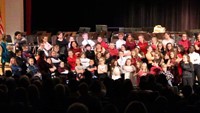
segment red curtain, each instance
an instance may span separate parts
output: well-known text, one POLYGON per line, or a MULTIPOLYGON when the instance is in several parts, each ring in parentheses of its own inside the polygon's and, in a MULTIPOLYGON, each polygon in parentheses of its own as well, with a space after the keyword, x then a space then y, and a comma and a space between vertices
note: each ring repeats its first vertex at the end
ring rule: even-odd
POLYGON ((4 34, 4 29, 2 20, 1 13, 0 11, 0 34, 4 34))

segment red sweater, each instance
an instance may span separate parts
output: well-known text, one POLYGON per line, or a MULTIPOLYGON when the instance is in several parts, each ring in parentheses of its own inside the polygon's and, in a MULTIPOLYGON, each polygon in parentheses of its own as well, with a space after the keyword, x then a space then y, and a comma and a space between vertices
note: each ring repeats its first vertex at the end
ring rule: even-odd
POLYGON ((126 41, 126 46, 131 50, 133 50, 136 46, 136 45, 135 41, 131 42, 130 41, 126 41))
POLYGON ((191 45, 190 41, 188 39, 186 40, 180 40, 178 43, 178 44, 183 46, 185 50, 185 51, 189 51, 188 50, 191 45))
POLYGON ((105 42, 103 41, 99 44, 102 44, 100 45, 106 49, 108 48, 108 44, 105 42))
POLYGON ((140 42, 139 41, 138 46, 139 46, 141 51, 145 54, 147 53, 147 50, 148 42, 142 42, 144 43, 140 42))
POLYGON ((72 57, 67 57, 67 61, 69 65, 71 70, 75 70, 76 62, 76 60, 77 56, 75 55, 72 57))
POLYGON ((157 49, 157 45, 153 44, 151 44, 152 49, 155 51, 157 49))
POLYGON ((139 57, 133 57, 135 58, 131 58, 131 61, 134 66, 136 66, 136 62, 139 61, 141 61, 141 58, 139 57))
MULTIPOLYGON (((82 52, 81 48, 77 47, 79 48, 73 48, 71 49, 75 55, 77 52, 83 53, 82 52)), ((78 57, 80 57, 80 54, 78 54, 78 57)))
POLYGON ((115 47, 115 49, 112 49, 108 48, 108 52, 109 52, 111 56, 118 56, 118 51, 115 47))
POLYGON ((150 73, 150 74, 157 75, 160 73, 161 70, 162 72, 162 68, 161 67, 153 66, 152 68, 151 66, 150 73))

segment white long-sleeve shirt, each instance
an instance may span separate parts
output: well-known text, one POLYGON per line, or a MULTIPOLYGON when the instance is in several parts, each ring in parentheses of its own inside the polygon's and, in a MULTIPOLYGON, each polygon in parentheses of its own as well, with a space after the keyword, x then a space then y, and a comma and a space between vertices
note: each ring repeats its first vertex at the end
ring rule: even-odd
POLYGON ((83 40, 82 43, 83 47, 84 46, 88 44, 90 44, 91 47, 94 47, 95 43, 95 42, 89 39, 87 40, 83 40))
POLYGON ((190 60, 192 63, 193 64, 200 64, 200 55, 196 52, 192 52, 194 53, 189 53, 190 59, 190 60))
POLYGON ((126 43, 126 41, 122 40, 117 40, 116 43, 116 48, 119 49, 120 49, 122 45, 126 43))
POLYGON ((52 57, 52 59, 51 57, 52 63, 60 63, 62 61, 60 59, 56 59, 52 57))

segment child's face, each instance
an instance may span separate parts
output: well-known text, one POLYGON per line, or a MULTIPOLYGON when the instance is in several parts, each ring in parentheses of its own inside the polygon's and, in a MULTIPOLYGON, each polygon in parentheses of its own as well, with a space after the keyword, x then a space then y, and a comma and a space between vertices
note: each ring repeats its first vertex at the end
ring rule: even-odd
POLYGON ((121 35, 118 35, 118 37, 121 41, 123 39, 123 35, 119 34, 121 35))
POLYGON ((59 46, 54 46, 54 51, 58 52, 59 50, 59 46))
POLYGON ((162 48, 164 46, 162 44, 158 44, 158 48, 162 48))
POLYGON ((12 51, 13 49, 13 47, 9 45, 7 47, 8 50, 12 51))
POLYGON ((72 42, 70 41, 74 41, 74 37, 70 37, 69 41, 72 42))
POLYGON ((83 39, 87 40, 88 38, 88 33, 87 35, 86 33, 82 35, 83 39))
POLYGON ((106 58, 109 58, 110 57, 110 53, 107 53, 106 56, 106 58))
POLYGON ((23 51, 28 51, 28 46, 24 46, 23 49, 23 51))
POLYGON ((34 60, 33 59, 29 59, 29 64, 32 65, 34 64, 34 60))
POLYGON ((150 45, 147 49, 148 51, 152 51, 153 50, 151 46, 150 45))
POLYGON ((136 62, 136 65, 139 69, 141 65, 140 62, 136 62))
POLYGON ((64 67, 64 62, 61 62, 60 65, 60 67, 64 67))
POLYGON ((73 56, 73 52, 71 51, 69 51, 68 54, 69 56, 73 56))
POLYGON ((183 60, 184 62, 188 62, 188 59, 186 55, 183 55, 183 60))
POLYGON ((136 54, 135 51, 132 51, 132 55, 133 57, 137 55, 136 54))
POLYGON ((155 37, 153 37, 152 40, 153 44, 155 42, 157 42, 157 38, 155 37))
POLYGON ((94 61, 92 60, 90 60, 89 64, 92 65, 94 65, 94 61))
POLYGON ((22 55, 22 52, 20 51, 15 55, 20 56, 22 55))
POLYGON ((76 64, 80 64, 80 60, 78 59, 76 59, 76 64))
POLYGON ((97 57, 101 58, 100 57, 103 55, 101 53, 97 53, 97 57))
POLYGON ((99 62, 100 64, 104 64, 104 59, 101 59, 100 57, 99 62))
POLYGON ((102 37, 98 37, 97 41, 100 42, 102 42, 102 37))
POLYGON ((129 39, 129 42, 132 38, 132 36, 130 34, 127 38, 128 41, 129 39))
POLYGON ((20 34, 19 33, 16 37, 16 39, 22 39, 22 35, 20 34))
POLYGON ((14 58, 11 58, 10 61, 11 64, 15 64, 15 62, 16 62, 14 58))
POLYGON ((101 48, 101 46, 102 45, 98 44, 97 43, 96 48, 100 49, 98 48, 101 48))
POLYGON ((139 42, 143 42, 144 41, 144 37, 143 36, 139 36, 138 38, 139 42))
POLYGON ((139 53, 140 49, 139 51, 139 48, 135 48, 135 52, 139 53))
POLYGON ((124 53, 123 55, 123 52, 119 52, 119 57, 123 57, 124 53))
POLYGON ((91 48, 92 47, 88 46, 87 45, 86 50, 91 50, 91 48))
POLYGON ((122 45, 121 48, 121 50, 124 50, 122 51, 126 50, 125 46, 122 45))
POLYGON ((141 68, 144 69, 146 69, 147 65, 146 67, 146 64, 142 64, 141 68))
POLYGON ((127 60, 126 63, 127 65, 131 65, 131 60, 127 60))
POLYGON ((60 33, 58 36, 58 38, 63 38, 63 33, 60 33))
POLYGON ((53 51, 52 54, 53 57, 56 57, 56 52, 53 51))
POLYGON ((172 45, 170 44, 168 44, 167 47, 170 51, 172 49, 172 45))
POLYGON ((77 47, 77 44, 74 42, 72 42, 72 47, 77 47))
POLYGON ((85 54, 83 54, 82 53, 81 58, 85 58, 85 54))
POLYGON ((153 66, 158 66, 158 63, 157 62, 153 62, 153 66))
POLYGON ((43 42, 47 42, 48 41, 48 37, 44 37, 43 40, 43 42))
POLYGON ((174 53, 172 52, 170 52, 170 57, 173 58, 174 58, 174 53))
POLYGON ((42 42, 40 45, 40 48, 44 48, 44 44, 42 42))

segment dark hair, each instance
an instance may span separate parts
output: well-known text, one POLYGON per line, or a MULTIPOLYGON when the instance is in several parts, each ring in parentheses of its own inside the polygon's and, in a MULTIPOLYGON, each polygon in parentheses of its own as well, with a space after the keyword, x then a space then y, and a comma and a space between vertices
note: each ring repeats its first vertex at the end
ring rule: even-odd
POLYGON ((76 103, 71 104, 67 110, 67 113, 89 113, 89 111, 87 106, 81 103, 76 102, 76 103))
POLYGON ((16 31, 14 34, 14 36, 18 36, 16 35, 21 34, 21 32, 20 31, 16 31))
POLYGON ((43 50, 42 50, 38 51, 38 53, 39 57, 43 59, 45 56, 45 54, 43 50))
POLYGON ((85 47, 91 46, 90 47, 92 46, 90 44, 86 44, 85 47))
POLYGON ((49 37, 46 35, 41 35, 39 41, 39 43, 43 43, 43 39, 46 37, 49 37))
MULTIPOLYGON (((114 63, 118 60, 116 59, 112 59, 111 62, 111 67, 114 67, 114 63)), ((117 64, 119 67, 118 61, 117 64)))
POLYGON ((171 50, 173 50, 173 44, 169 42, 169 43, 166 44, 166 47, 167 51, 171 51, 169 50, 168 49, 168 45, 172 44, 171 45, 171 50))
POLYGON ((165 35, 166 34, 170 35, 170 32, 169 31, 165 31, 165 35))
POLYGON ((77 42, 78 41, 72 41, 70 44, 70 49, 73 49, 72 43, 75 42, 78 48, 78 46, 79 46, 77 42))
POLYGON ((137 101, 133 101, 129 103, 126 107, 124 113, 134 113, 132 112, 137 113, 148 113, 147 109, 143 102, 137 101))
POLYGON ((183 55, 185 52, 185 50, 182 44, 181 46, 179 43, 178 48, 182 51, 178 51, 178 53, 181 53, 183 55))
POLYGON ((58 36, 59 35, 64 32, 58 31, 56 35, 58 36))
POLYGON ((17 49, 16 48, 15 53, 18 53, 22 51, 19 49, 17 49))
POLYGON ((195 48, 192 44, 189 48, 189 53, 193 53, 195 50, 195 48))

